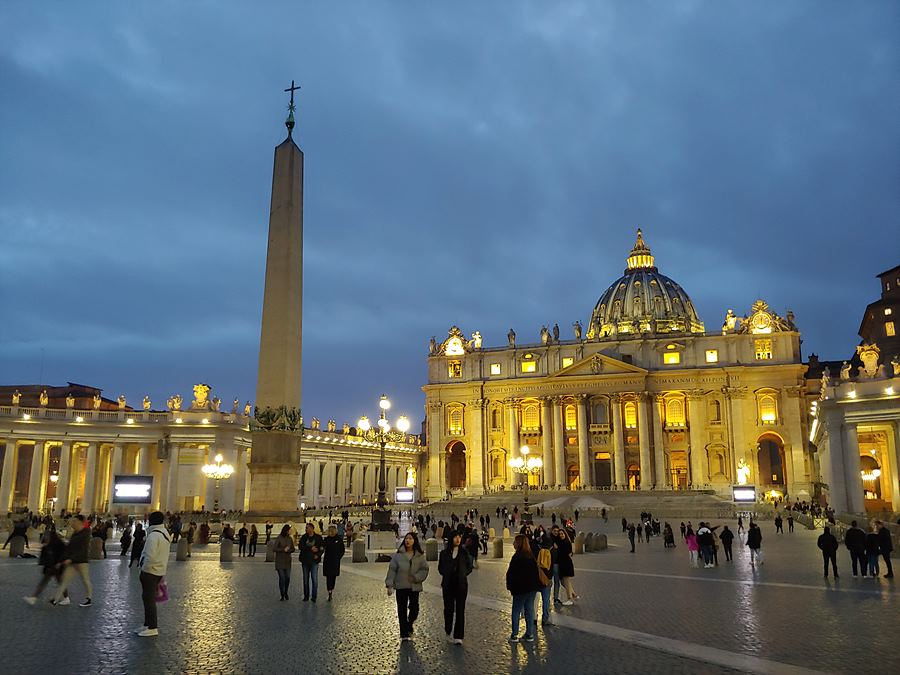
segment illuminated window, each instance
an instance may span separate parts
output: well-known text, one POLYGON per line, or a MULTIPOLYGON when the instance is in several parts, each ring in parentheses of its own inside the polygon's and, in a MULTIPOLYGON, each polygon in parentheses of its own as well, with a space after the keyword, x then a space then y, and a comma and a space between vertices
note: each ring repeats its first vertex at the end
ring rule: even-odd
POLYGON ((490 365, 490 374, 493 375, 500 375, 502 371, 501 368, 501 364, 499 363, 493 363, 491 364, 490 365))
POLYGON ((765 424, 774 424, 777 419, 777 404, 774 396, 766 394, 759 397, 758 405, 760 421, 765 424))
POLYGON ((680 363, 680 356, 681 356, 679 352, 665 352, 663 355, 663 360, 664 364, 669 365, 675 365, 680 363))
POLYGON ((461 406, 452 406, 448 408, 448 432, 451 434, 463 434, 463 410, 461 406))
POLYGON ((756 360, 772 360, 772 340, 768 338, 764 339, 758 339, 754 340, 755 356, 756 360))
POLYGON ((885 333, 887 337, 895 336, 895 327, 893 321, 885 322, 885 333))
POLYGON ((567 368, 573 364, 574 362, 574 358, 572 357, 563 357, 562 362, 562 368, 567 368))
POLYGON ((501 422, 502 418, 502 413, 500 408, 494 408, 491 412, 491 429, 502 429, 502 424, 501 422))
POLYGON ((575 430, 577 427, 577 416, 576 407, 573 405, 567 405, 565 408, 565 426, 566 430, 575 430))
POLYGON ((885 308, 884 311, 884 315, 886 316, 888 316, 892 315, 892 308, 885 308))
POLYGON ((666 426, 672 426, 681 427, 685 426, 684 402, 678 398, 669 398, 666 403, 666 426))
POLYGON ((527 430, 535 430, 539 428, 539 407, 534 404, 529 404, 524 407, 523 412, 523 428, 527 430))
POLYGON ((521 372, 526 373, 532 373, 536 372, 536 361, 521 361, 521 372))
POLYGON ((451 378, 461 378, 462 374, 462 366, 461 361, 448 361, 448 376, 451 378))
POLYGON ((637 428, 637 406, 633 401, 625 402, 624 409, 624 420, 625 428, 629 429, 633 429, 637 428))
POLYGON ((706 363, 718 363, 718 349, 710 349, 705 352, 706 363))

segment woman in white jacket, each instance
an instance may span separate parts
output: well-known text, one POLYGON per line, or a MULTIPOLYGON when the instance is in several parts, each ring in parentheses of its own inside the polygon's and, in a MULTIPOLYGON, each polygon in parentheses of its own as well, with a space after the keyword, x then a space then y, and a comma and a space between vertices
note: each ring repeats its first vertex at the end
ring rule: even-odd
POLYGON ((157 511, 150 514, 149 519, 149 526, 140 562, 140 578, 145 617, 143 625, 136 631, 139 636, 146 637, 158 635, 156 596, 159 584, 166 573, 170 550, 170 540, 169 535, 164 525, 164 513, 157 511))

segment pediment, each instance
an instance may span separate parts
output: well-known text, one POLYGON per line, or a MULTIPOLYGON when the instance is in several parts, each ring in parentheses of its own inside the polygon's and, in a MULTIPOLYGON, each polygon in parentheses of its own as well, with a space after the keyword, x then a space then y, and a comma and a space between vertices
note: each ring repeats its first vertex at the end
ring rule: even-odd
POLYGON ((648 370, 601 353, 595 353, 584 358, 563 369, 554 373, 551 377, 586 376, 647 374, 648 370))

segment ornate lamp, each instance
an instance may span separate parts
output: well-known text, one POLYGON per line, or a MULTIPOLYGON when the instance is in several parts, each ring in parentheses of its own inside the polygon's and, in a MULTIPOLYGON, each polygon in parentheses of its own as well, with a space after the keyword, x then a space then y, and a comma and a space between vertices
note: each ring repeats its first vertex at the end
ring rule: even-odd
POLYGON ((222 454, 216 454, 214 458, 214 463, 203 465, 202 470, 203 474, 209 479, 215 480, 215 488, 214 511, 219 511, 219 491, 220 481, 230 478, 234 471, 234 467, 229 464, 223 464, 224 459, 222 454))
POLYGON ((529 484, 530 474, 538 475, 542 469, 543 463, 542 458, 535 456, 530 456, 530 448, 526 445, 520 448, 520 457, 511 458, 508 463, 512 471, 525 477, 524 486, 524 508, 522 516, 524 522, 531 523, 533 520, 529 505, 529 484))
POLYGON ((387 507, 386 486, 385 447, 388 442, 395 442, 402 441, 410 427, 410 422, 406 416, 400 416, 396 423, 396 430, 392 429, 385 415, 392 405, 384 393, 380 399, 379 404, 380 412, 376 427, 372 427, 368 417, 364 416, 359 419, 357 427, 362 437, 371 442, 377 442, 380 447, 380 456, 378 490, 378 494, 375 507, 372 512, 372 523, 371 530, 376 531, 386 531, 391 530, 390 522, 391 512, 387 507))

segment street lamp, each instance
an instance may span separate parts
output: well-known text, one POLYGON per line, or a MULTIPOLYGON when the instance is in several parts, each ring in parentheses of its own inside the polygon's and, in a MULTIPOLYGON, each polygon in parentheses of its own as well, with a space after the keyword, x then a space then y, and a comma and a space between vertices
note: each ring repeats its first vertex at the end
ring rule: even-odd
POLYGON ((229 464, 223 464, 223 454, 217 454, 214 458, 214 464, 205 464, 201 470, 205 474, 206 478, 215 480, 214 507, 213 511, 217 512, 219 508, 219 489, 220 481, 228 479, 234 472, 234 467, 229 464))
POLYGON ((375 507, 372 512, 372 531, 387 531, 392 529, 390 524, 391 512, 387 507, 386 488, 385 447, 388 442, 402 441, 410 426, 407 416, 400 416, 396 423, 396 430, 392 429, 390 424, 386 418, 386 412, 391 408, 391 403, 384 393, 379 400, 380 413, 376 428, 372 427, 368 418, 364 416, 359 419, 357 426, 361 436, 368 441, 380 443, 380 457, 378 491, 375 507))
POLYGON ((512 471, 525 477, 524 506, 524 510, 522 516, 523 521, 527 523, 532 523, 532 515, 529 509, 529 478, 531 474, 537 475, 541 471, 543 464, 542 458, 535 456, 529 456, 530 449, 527 445, 520 448, 521 457, 514 457, 509 460, 509 465, 512 471))

